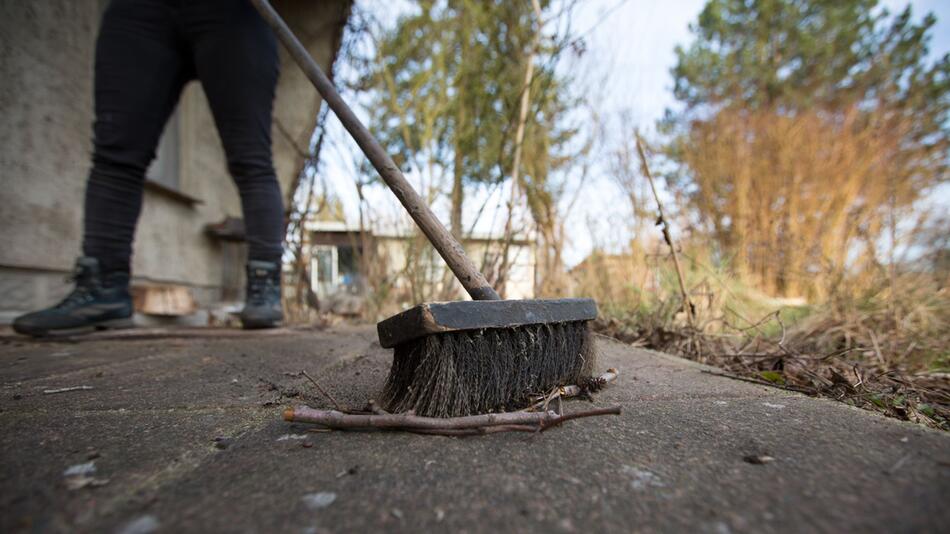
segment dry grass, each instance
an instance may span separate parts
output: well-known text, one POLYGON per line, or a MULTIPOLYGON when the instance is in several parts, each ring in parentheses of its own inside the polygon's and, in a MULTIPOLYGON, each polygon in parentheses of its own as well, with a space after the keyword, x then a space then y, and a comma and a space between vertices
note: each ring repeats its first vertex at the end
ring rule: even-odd
POLYGON ((707 309, 704 317, 690 326, 677 313, 679 299, 667 298, 622 314, 613 307, 611 315, 595 324, 597 330, 618 339, 712 365, 744 379, 835 400, 936 428, 950 431, 950 293, 930 275, 913 274, 893 280, 877 280, 862 291, 850 287, 852 297, 839 296, 815 309, 778 309, 757 320, 750 320, 730 305, 727 298, 717 310, 707 309))
POLYGON ((778 110, 726 109, 707 122, 693 123, 687 142, 682 143, 682 156, 691 176, 685 209, 696 216, 707 237, 735 259, 735 268, 760 289, 775 294, 825 299, 834 296, 823 282, 853 272, 855 256, 872 260, 881 257, 882 238, 892 235, 897 224, 932 187, 946 180, 945 144, 911 141, 909 135, 921 122, 884 109, 871 112, 854 105, 834 113, 817 109, 791 114, 778 110))

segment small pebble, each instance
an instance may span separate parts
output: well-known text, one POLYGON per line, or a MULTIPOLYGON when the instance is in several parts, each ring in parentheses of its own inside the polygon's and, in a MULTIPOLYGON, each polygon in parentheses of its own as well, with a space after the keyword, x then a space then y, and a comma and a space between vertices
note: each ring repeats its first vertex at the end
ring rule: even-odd
POLYGON ((144 515, 128 522, 116 531, 120 534, 149 534, 158 530, 160 526, 158 519, 152 515, 144 515))
POLYGON ((63 477, 78 476, 90 476, 96 474, 96 469, 95 462, 91 461, 87 463, 77 464, 68 467, 63 473, 63 477))
POLYGON ((327 507, 335 501, 337 497, 336 493, 332 492, 318 492, 316 493, 307 494, 302 497, 302 499, 305 505, 314 510, 327 507))

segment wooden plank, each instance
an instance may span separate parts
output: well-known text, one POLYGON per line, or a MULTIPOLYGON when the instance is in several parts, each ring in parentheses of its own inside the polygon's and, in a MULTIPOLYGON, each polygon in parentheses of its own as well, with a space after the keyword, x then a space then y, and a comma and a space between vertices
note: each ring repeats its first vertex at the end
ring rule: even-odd
POLYGON ((189 315, 195 312, 197 307, 189 288, 181 285, 137 285, 132 287, 133 304, 136 311, 145 314, 163 316, 182 316, 189 315))

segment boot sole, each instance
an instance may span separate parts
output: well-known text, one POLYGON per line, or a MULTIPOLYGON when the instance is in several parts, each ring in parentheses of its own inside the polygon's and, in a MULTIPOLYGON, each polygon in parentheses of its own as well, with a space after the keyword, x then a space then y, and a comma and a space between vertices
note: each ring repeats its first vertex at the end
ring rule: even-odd
POLYGON ((246 330, 267 329, 272 328, 276 328, 282 325, 282 321, 254 320, 242 320, 242 328, 246 330))
POLYGON ((132 318, 121 318, 102 321, 79 327, 56 329, 41 330, 37 329, 14 329, 19 333, 36 337, 60 337, 93 333, 98 330, 125 329, 135 327, 134 322, 132 318))

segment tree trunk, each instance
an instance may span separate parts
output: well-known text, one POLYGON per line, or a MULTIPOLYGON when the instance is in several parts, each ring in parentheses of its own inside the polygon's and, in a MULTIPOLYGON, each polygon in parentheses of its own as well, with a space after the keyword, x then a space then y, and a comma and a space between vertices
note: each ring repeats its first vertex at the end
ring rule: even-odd
POLYGON ((454 149, 453 182, 451 194, 450 225, 451 232, 459 242, 463 242, 462 216, 464 197, 464 157, 463 146, 467 125, 466 104, 465 99, 468 80, 465 74, 467 66, 468 56, 466 52, 468 48, 468 33, 466 29, 466 7, 463 2, 459 7, 460 11, 458 22, 458 26, 461 44, 459 70, 455 80, 456 96, 456 123, 454 127, 454 149))
POLYGON ((462 219, 462 209, 464 198, 464 193, 463 174, 461 168, 460 156, 457 151, 451 196, 450 230, 454 237, 461 242, 463 240, 462 219))
POLYGON ((511 173, 511 193, 508 206, 508 215, 506 220, 503 238, 501 265, 499 269, 497 287, 502 298, 506 298, 506 290, 508 274, 510 267, 510 245, 513 239, 512 224, 515 203, 520 195, 520 170, 522 155, 522 147, 530 102, 530 91, 534 70, 534 57, 538 50, 540 45, 541 30, 543 22, 541 9, 538 0, 532 0, 532 6, 537 18, 538 29, 534 36, 526 58, 526 66, 520 102, 518 120, 516 129, 513 162, 511 173))

